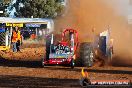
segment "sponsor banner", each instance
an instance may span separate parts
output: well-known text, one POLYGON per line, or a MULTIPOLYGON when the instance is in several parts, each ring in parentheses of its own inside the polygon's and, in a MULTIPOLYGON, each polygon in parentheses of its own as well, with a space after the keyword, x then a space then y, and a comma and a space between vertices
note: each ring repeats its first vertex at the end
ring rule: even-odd
POLYGON ((19 27, 23 27, 23 23, 12 23, 14 24, 10 23, 6 23, 6 26, 11 27, 17 27, 15 26, 19 27))
POLYGON ((26 27, 40 27, 42 25, 40 24, 26 24, 26 27))
POLYGON ((12 26, 12 24, 10 23, 6 23, 6 26, 12 26))

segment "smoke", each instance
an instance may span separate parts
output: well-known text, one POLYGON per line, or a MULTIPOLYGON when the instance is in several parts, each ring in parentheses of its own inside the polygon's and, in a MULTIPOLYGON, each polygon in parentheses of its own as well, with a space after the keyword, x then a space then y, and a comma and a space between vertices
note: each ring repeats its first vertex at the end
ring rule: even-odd
POLYGON ((111 28, 111 36, 114 40, 114 55, 117 56, 113 59, 116 61, 117 59, 121 61, 117 64, 131 64, 132 66, 132 47, 131 49, 132 42, 131 38, 132 36, 132 32, 131 28, 132 28, 129 24, 128 26, 128 20, 127 18, 128 16, 131 12, 131 7, 129 3, 129 0, 69 0, 69 7, 68 12, 64 17, 58 18, 55 21, 55 28, 59 30, 56 31, 66 28, 73 28, 78 30, 79 34, 79 41, 82 42, 87 41, 91 41, 93 33, 92 32, 92 28, 95 28, 95 33, 98 34, 108 28, 108 24, 111 28))
MULTIPOLYGON (((129 11, 128 12, 130 5, 130 0, 109 0, 111 1, 107 0, 101 0, 105 3, 103 4, 107 4, 107 6, 113 9, 114 11, 115 9, 115 14, 116 12, 118 16, 118 14, 121 15, 126 16, 127 18, 129 11)), ((132 9, 132 8, 131 7, 131 9, 132 9)))

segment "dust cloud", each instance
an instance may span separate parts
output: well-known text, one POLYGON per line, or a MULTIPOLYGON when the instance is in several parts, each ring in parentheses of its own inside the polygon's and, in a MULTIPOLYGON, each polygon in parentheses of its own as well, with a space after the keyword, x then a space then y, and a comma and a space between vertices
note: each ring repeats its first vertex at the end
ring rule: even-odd
POLYGON ((115 64, 130 65, 132 65, 132 46, 131 48, 132 42, 132 26, 128 25, 128 21, 127 17, 129 13, 130 13, 128 9, 130 4, 129 5, 129 0, 69 0, 68 3, 68 8, 64 16, 60 17, 59 16, 56 20, 55 18, 55 28, 57 31, 58 32, 63 29, 66 28, 73 28, 78 30, 79 34, 79 41, 82 42, 87 41, 91 41, 93 37, 92 28, 95 28, 95 34, 98 34, 103 31, 107 29, 109 25, 111 28, 111 36, 114 40, 114 54, 115 58, 112 58, 115 60, 113 60, 115 64), (119 63, 115 63, 115 61, 117 62, 119 63))

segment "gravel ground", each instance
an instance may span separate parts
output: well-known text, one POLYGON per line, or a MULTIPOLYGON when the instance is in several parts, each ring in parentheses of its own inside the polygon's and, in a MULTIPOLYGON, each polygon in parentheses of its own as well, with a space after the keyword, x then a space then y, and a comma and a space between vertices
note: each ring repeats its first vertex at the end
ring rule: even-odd
MULTIPOLYGON (((73 69, 69 68, 71 67, 57 66, 48 66, 44 68, 41 68, 40 65, 40 61, 41 59, 44 55, 44 47, 40 47, 36 48, 35 47, 31 47, 29 48, 25 48, 21 49, 21 52, 15 53, 11 52, 13 51, 1 52, 0 55, 1 53, 0 68, 0 87, 22 87, 20 88, 27 87, 42 87, 53 88, 58 87, 62 88, 63 87, 67 88, 74 87, 80 87, 79 84, 79 79, 81 79, 81 71, 82 67, 76 67, 73 69)), ((131 80, 132 78, 132 68, 130 67, 119 67, 107 66, 99 67, 95 66, 90 68, 85 68, 85 69, 89 74, 89 78, 92 80, 106 80, 113 79, 111 80, 126 79, 131 80)))

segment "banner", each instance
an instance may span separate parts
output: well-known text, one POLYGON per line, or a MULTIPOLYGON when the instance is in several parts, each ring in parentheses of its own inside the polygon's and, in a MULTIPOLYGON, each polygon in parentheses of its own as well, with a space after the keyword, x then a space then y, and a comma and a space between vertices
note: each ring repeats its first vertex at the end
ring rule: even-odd
POLYGON ((13 25, 10 23, 6 23, 6 27, 7 26, 11 27, 13 25))
POLYGON ((26 27, 40 27, 42 25, 40 24, 26 24, 26 27))
POLYGON ((13 24, 13 27, 17 27, 15 26, 19 27, 23 27, 23 24, 21 23, 16 23, 18 24, 13 24))
POLYGON ((6 26, 9 27, 17 27, 15 26, 19 27, 23 27, 23 23, 12 23, 14 24, 10 23, 6 23, 6 26))

